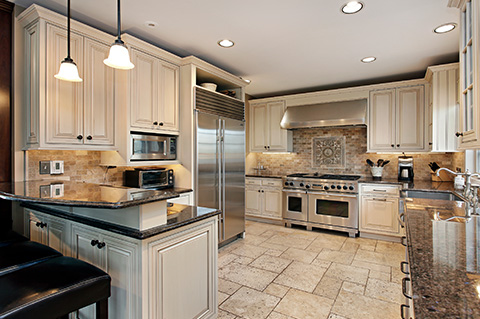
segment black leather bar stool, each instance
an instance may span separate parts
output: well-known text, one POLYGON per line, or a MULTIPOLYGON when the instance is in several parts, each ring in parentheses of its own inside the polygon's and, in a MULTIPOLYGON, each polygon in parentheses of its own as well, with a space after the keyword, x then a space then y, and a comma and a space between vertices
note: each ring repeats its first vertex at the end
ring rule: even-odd
POLYGON ((0 232, 0 247, 6 246, 16 242, 25 241, 29 240, 25 237, 11 230, 8 231, 4 232, 0 232))
POLYGON ((21 241, 0 247, 0 276, 10 272, 36 264, 51 258, 63 256, 61 253, 45 245, 30 241, 21 241))
POLYGON ((96 319, 108 319, 108 298, 110 294, 110 287, 111 279, 109 275, 96 267, 77 259, 61 256, 63 257, 54 257, 30 266, 13 271, 0 276, 0 319, 40 319, 67 318, 68 314, 76 310, 96 302, 96 319))

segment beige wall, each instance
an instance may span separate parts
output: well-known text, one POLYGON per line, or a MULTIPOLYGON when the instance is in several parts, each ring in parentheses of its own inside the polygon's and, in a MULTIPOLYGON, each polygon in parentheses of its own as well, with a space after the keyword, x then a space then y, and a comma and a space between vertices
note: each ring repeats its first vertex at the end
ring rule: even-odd
MULTIPOLYGON (((318 172, 322 173, 353 174, 358 174, 364 176, 371 176, 369 167, 366 163, 366 159, 370 159, 375 162, 380 158, 391 161, 384 169, 384 178, 397 178, 398 157, 402 154, 384 154, 366 153, 367 149, 367 127, 346 127, 344 128, 321 128, 301 129, 293 131, 293 139, 294 153, 288 154, 269 154, 257 153, 255 162, 246 173, 253 174, 252 168, 259 162, 265 166, 270 174, 283 175, 299 172, 311 173, 318 172), (343 169, 322 169, 312 166, 312 139, 316 137, 328 137, 331 136, 346 136, 346 167, 343 169)), ((431 178, 430 169, 428 163, 434 161, 442 167, 447 167, 451 169, 458 167, 463 168, 464 157, 463 152, 459 153, 436 153, 408 154, 414 157, 414 175, 416 180, 428 180, 431 178)))

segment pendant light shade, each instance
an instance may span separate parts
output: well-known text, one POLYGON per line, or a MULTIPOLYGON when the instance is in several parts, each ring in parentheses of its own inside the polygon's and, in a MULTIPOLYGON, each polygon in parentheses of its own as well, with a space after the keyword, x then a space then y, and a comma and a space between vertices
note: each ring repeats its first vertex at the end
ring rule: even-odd
POLYGON ((107 66, 118 69, 127 70, 134 68, 134 64, 131 63, 128 50, 124 43, 121 39, 121 28, 120 5, 120 0, 117 0, 117 38, 110 48, 109 54, 108 58, 103 61, 107 66))
POLYGON ((68 0, 67 3, 67 56, 61 63, 59 71, 54 77, 60 80, 75 82, 83 82, 79 75, 77 67, 73 60, 70 56, 70 0, 68 0))

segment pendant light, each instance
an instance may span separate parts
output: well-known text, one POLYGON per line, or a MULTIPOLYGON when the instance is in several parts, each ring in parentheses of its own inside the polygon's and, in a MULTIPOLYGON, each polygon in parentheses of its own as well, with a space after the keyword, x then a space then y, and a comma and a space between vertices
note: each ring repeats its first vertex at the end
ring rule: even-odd
POLYGON ((60 68, 58 74, 54 75, 54 77, 60 80, 75 82, 82 82, 82 80, 79 76, 78 69, 76 65, 70 55, 70 31, 71 33, 70 26, 70 0, 67 0, 67 56, 61 63, 60 68))
POLYGON ((111 47, 108 58, 103 61, 108 66, 118 69, 127 70, 134 68, 134 64, 131 63, 128 50, 124 43, 121 39, 121 25, 120 4, 120 0, 117 0, 117 38, 111 47))

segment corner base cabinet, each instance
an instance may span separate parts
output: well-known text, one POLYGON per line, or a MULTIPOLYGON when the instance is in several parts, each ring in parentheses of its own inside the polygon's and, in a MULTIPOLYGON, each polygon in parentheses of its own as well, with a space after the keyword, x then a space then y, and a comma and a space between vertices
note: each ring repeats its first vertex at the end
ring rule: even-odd
MULTIPOLYGON (((206 219, 142 240, 132 238, 57 217, 30 209, 25 209, 25 233, 30 239, 50 246, 65 254, 88 262, 106 271, 112 278, 109 302, 109 318, 116 319, 127 318, 131 319, 148 318, 200 318, 204 319, 217 317, 217 265, 218 229, 216 216, 206 219)), ((71 318, 88 319, 95 319, 95 304, 79 310, 76 314, 71 314, 71 318)))

